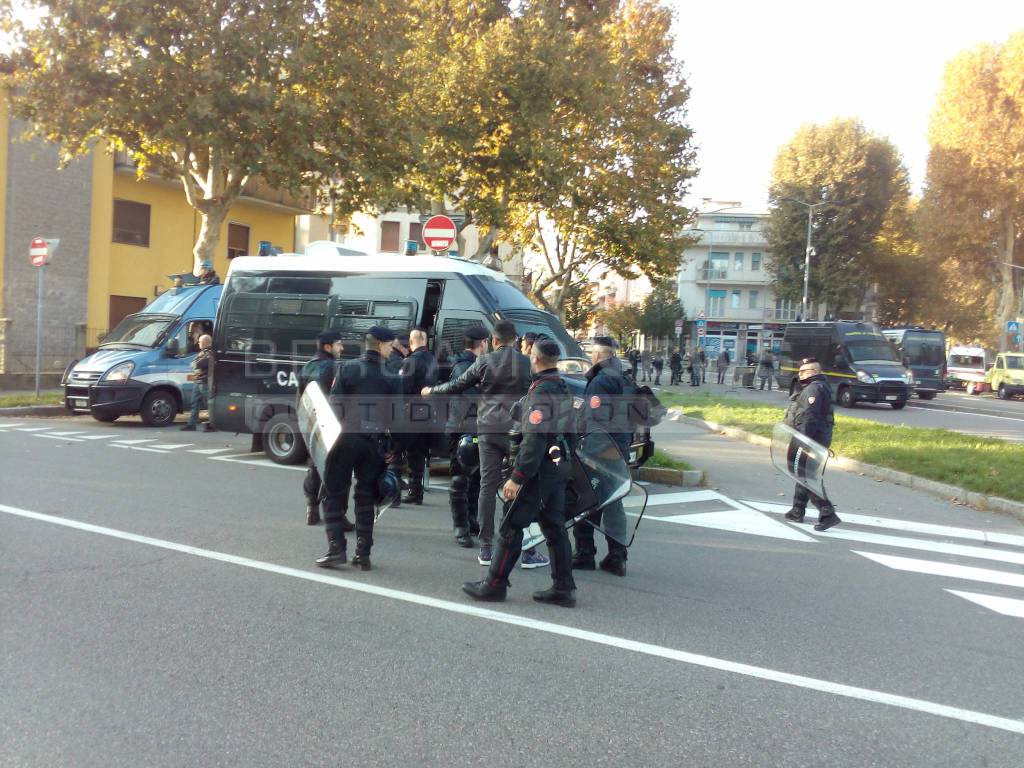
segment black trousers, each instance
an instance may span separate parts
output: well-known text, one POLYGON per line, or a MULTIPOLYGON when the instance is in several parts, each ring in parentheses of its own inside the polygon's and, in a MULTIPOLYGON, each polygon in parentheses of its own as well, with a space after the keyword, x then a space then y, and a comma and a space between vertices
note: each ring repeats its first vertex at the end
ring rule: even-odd
POLYGON ((355 488, 353 496, 355 515, 356 554, 369 554, 373 541, 373 527, 379 479, 386 469, 380 436, 357 433, 343 433, 338 445, 332 453, 325 482, 327 492, 324 519, 326 532, 344 544, 345 537, 341 527, 341 517, 347 505, 348 486, 354 473, 355 479, 355 488))
POLYGON ((801 512, 805 511, 809 500, 819 511, 820 516, 826 516, 831 514, 835 514, 835 508, 831 503, 819 497, 803 486, 797 484, 795 488, 793 500, 793 507, 801 512))
POLYGON ((410 483, 412 488, 422 487, 424 474, 430 446, 432 434, 413 436, 405 442, 405 447, 410 483))
MULTIPOLYGON (((321 497, 322 481, 318 470, 311 458, 307 458, 307 472, 303 482, 303 491, 308 505, 314 505, 318 503, 321 497)), ((351 483, 351 474, 344 483, 343 503, 342 510, 347 512, 348 504, 348 499, 351 483)))
POLYGON ((654 368, 654 385, 660 385, 660 377, 662 372, 662 368, 654 368))
POLYGON ((572 555, 570 542, 565 526, 565 496, 566 480, 553 462, 544 460, 538 473, 523 485, 516 500, 505 503, 503 511, 507 514, 511 503, 511 513, 504 516, 496 538, 488 575, 488 583, 509 585, 508 578, 521 554, 524 528, 534 521, 538 522, 547 544, 551 561, 551 574, 554 586, 560 589, 576 589, 572 575, 572 555))
POLYGON ((448 445, 449 449, 451 482, 449 492, 450 509, 454 528, 479 528, 477 521, 477 514, 480 491, 480 468, 479 459, 472 471, 464 467, 458 461, 456 450, 462 435, 453 434, 449 436, 448 445))

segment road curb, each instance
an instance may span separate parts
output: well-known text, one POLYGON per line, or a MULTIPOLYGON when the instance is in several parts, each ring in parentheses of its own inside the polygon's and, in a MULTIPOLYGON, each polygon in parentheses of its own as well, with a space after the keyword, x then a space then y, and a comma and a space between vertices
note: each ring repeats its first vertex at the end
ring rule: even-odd
POLYGON ((0 408, 0 417, 8 416, 11 417, 30 416, 43 417, 50 417, 66 415, 70 415, 69 411, 62 405, 36 405, 32 406, 20 406, 5 408, 0 408))
MULTIPOLYGON (((992 496, 895 470, 865 463, 838 455, 831 464, 844 471, 866 476, 876 480, 888 482, 921 491, 940 498, 968 505, 981 510, 998 512, 1010 515, 1024 523, 1024 503, 992 496)), ((768 438, 750 433, 744 430, 691 417, 674 408, 669 408, 672 420, 764 447, 770 446, 771 442, 768 438)))
POLYGON ((635 470, 634 475, 637 480, 648 482, 687 487, 700 487, 703 483, 705 473, 701 470, 681 470, 669 468, 641 466, 635 470))

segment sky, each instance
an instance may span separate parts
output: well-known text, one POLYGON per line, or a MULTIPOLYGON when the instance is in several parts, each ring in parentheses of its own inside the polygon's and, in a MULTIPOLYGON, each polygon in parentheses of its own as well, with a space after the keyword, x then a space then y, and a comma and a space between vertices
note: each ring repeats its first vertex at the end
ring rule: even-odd
POLYGON ((688 123, 694 130, 701 172, 690 187, 694 201, 705 197, 717 200, 742 201, 744 210, 764 210, 774 156, 803 123, 826 122, 835 117, 858 117, 870 131, 888 137, 902 152, 915 192, 920 192, 926 172, 928 124, 946 63, 959 52, 985 42, 1003 42, 1012 31, 1024 29, 1024 0, 929 0, 859 0, 733 0, 721 3, 665 0, 675 7, 676 56, 682 61, 691 89, 688 123))

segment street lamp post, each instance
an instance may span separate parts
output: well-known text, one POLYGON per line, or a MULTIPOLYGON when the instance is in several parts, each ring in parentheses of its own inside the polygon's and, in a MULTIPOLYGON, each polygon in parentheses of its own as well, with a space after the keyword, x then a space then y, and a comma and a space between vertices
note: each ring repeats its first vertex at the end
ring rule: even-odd
POLYGON ((802 321, 807 321, 808 317, 809 289, 809 281, 810 259, 814 252, 812 245, 812 229, 813 215, 816 209, 828 205, 842 205, 846 203, 828 200, 815 203, 809 203, 793 198, 781 198, 781 200, 798 204, 807 208, 808 215, 806 241, 804 279, 801 315, 802 321))

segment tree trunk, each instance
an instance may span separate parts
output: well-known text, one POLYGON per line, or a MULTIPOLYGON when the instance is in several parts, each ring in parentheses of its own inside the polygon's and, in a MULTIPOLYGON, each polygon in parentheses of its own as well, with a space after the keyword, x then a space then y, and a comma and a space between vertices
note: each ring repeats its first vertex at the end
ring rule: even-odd
POLYGON ((1004 213, 1004 224, 999 251, 997 257, 999 261, 997 265, 1000 279, 999 294, 997 309, 997 330, 1000 341, 1000 351, 1006 351, 1006 343, 1007 339, 1006 326, 1007 322, 1015 318, 1017 311, 1017 302, 1014 287, 1012 267, 1016 234, 1014 222, 1011 213, 1007 209, 1004 213))
POLYGON ((222 226, 227 216, 231 203, 217 202, 205 205, 198 211, 201 217, 201 226, 193 249, 194 259, 193 274, 198 275, 200 271, 200 265, 203 260, 208 260, 212 263, 220 239, 222 226))

